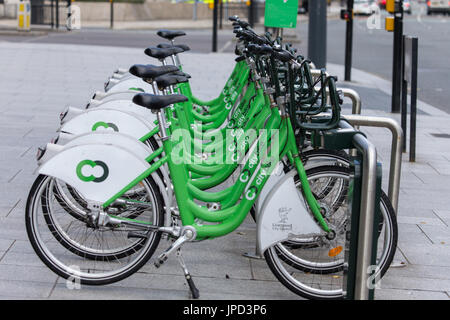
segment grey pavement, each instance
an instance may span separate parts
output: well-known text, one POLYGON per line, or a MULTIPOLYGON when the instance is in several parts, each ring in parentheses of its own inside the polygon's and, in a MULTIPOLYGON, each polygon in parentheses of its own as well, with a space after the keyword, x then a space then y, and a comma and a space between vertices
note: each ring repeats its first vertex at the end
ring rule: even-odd
MULTIPOLYGON (((404 33, 419 37, 419 59, 418 98, 450 114, 447 89, 450 85, 448 58, 450 54, 450 41, 445 41, 450 31, 450 17, 440 15, 426 16, 426 3, 413 3, 413 14, 404 16, 404 33)), ((89 28, 83 25, 81 30, 70 32, 52 32, 38 36, 21 36, 17 34, 5 33, 0 32, 0 40, 20 42, 26 42, 85 45, 98 45, 140 48, 161 42, 160 38, 156 36, 154 30, 110 30, 106 28, 89 28)), ((368 29, 367 24, 368 18, 364 16, 356 16, 354 21, 353 62, 353 67, 369 72, 386 80, 392 80, 392 52, 393 34, 385 31, 383 22, 387 12, 382 11, 380 29, 368 29)), ((212 48, 212 35, 211 28, 193 30, 194 21, 180 20, 149 21, 158 28, 179 28, 188 30, 187 36, 176 41, 189 44, 193 52, 209 53, 212 48)), ((346 23, 339 19, 329 16, 327 22, 327 62, 335 64, 344 64, 345 52, 345 37, 346 23)), ((286 42, 293 42, 301 54, 308 55, 308 15, 298 15, 298 24, 296 29, 285 29, 284 34, 286 42)), ((226 22, 223 30, 218 31, 218 52, 233 52, 234 48, 232 41, 233 36, 230 31, 230 23, 226 22)), ((370 87, 362 90, 372 91, 370 103, 381 105, 388 111, 391 91, 385 92, 379 96, 370 87)), ((260 33, 264 32, 261 25, 255 29, 260 33)), ((333 6, 334 13, 340 7, 333 6)), ((136 27, 143 28, 140 24, 136 22, 136 27)), ((0 29, 4 20, 0 20, 0 29)))
MULTIPOLYGON (((24 222, 24 210, 28 192, 35 178, 36 163, 34 158, 37 147, 49 141, 55 135, 59 113, 67 104, 82 108, 94 91, 101 89, 105 80, 116 67, 129 67, 133 63, 158 63, 143 54, 141 49, 101 46, 0 42, 1 77, 0 83, 0 166, 2 173, 0 180, 0 299, 189 299, 189 293, 176 259, 172 258, 161 269, 155 269, 150 262, 136 274, 116 284, 99 287, 83 286, 81 290, 69 290, 62 279, 46 268, 33 251, 27 239, 24 222)), ((450 139, 437 137, 432 134, 450 134, 449 123, 450 115, 421 101, 419 108, 416 163, 410 163, 404 155, 398 216, 399 224, 399 244, 396 260, 405 262, 406 266, 389 270, 376 293, 376 299, 450 299, 450 198, 450 139)), ((238 230, 223 238, 184 246, 185 258, 204 299, 300 299, 276 280, 263 260, 250 260, 241 254, 255 249, 255 224, 249 218, 238 230)), ((234 56, 228 53, 211 54, 185 53, 183 57, 184 68, 192 77, 192 88, 200 98, 212 98, 219 92, 232 68, 234 56)), ((385 105, 389 82, 362 71, 354 70, 354 83, 337 83, 360 91, 363 103, 363 114, 391 117, 398 120, 398 115, 390 114, 385 105)), ((390 134, 386 129, 364 129, 370 140, 375 144, 384 168, 383 184, 386 189, 390 134)), ((339 76, 342 72, 342 65, 330 64, 327 70, 339 76)), ((350 109, 347 100, 343 113, 348 113, 350 109)))

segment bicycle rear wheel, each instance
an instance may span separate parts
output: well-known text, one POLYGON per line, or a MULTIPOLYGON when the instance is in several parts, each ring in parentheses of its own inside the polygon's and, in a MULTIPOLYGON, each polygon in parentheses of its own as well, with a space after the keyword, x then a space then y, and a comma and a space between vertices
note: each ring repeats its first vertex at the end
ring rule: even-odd
MULTIPOLYGON (((328 208, 325 218, 328 224, 332 227, 336 234, 334 239, 329 240, 325 238, 314 238, 301 242, 291 241, 278 244, 268 249, 264 254, 269 267, 278 279, 290 290, 306 298, 313 299, 338 299, 343 298, 342 290, 345 237, 347 229, 347 209, 348 184, 350 173, 348 168, 337 166, 325 166, 309 169, 307 173, 312 189, 321 206, 328 208)), ((377 265, 379 269, 376 276, 383 276, 391 263, 395 253, 398 234, 395 213, 386 195, 382 193, 380 204, 382 220, 379 224, 378 239, 377 265)))

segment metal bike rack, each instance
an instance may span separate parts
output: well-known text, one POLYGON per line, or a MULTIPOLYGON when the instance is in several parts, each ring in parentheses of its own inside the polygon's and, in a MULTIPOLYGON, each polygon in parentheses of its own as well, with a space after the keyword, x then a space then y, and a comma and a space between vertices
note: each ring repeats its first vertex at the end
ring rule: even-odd
POLYGON ((375 146, 361 133, 353 128, 344 118, 339 123, 339 128, 328 132, 318 133, 318 137, 314 138, 314 146, 335 149, 356 149, 357 155, 352 163, 353 173, 353 191, 350 198, 351 204, 349 210, 350 230, 347 230, 344 272, 344 295, 347 299, 364 300, 373 298, 373 288, 369 288, 367 284, 370 277, 370 267, 375 264, 377 242, 374 238, 374 227, 379 215, 379 211, 376 205, 381 192, 381 165, 377 161, 377 152, 375 146))
MULTIPOLYGON (((338 91, 342 91, 343 95, 346 97, 350 98, 352 101, 352 114, 361 114, 361 99, 359 94, 354 90, 350 88, 337 88, 338 91)), ((313 77, 317 77, 321 75, 321 70, 319 69, 311 69, 311 74, 313 77)), ((325 76, 329 76, 330 75, 326 72, 325 71, 325 76)), ((328 89, 327 92, 328 94, 328 89)))
MULTIPOLYGON (((355 182, 351 198, 350 215, 350 230, 347 230, 344 270, 344 297, 348 299, 363 300, 373 299, 374 293, 374 287, 369 287, 368 284, 371 277, 371 266, 376 265, 377 242, 375 238, 375 232, 380 213, 376 202, 380 201, 381 187, 381 164, 377 162, 377 152, 375 147, 363 134, 356 130, 348 123, 349 119, 344 119, 339 122, 339 128, 329 132, 319 133, 319 139, 315 140, 321 147, 335 149, 350 149, 356 151, 354 166, 355 170, 352 176, 355 182)), ((366 122, 357 123, 356 119, 375 120, 368 117, 364 117, 357 115, 345 116, 352 119, 354 124, 365 124, 366 122)), ((395 122, 381 118, 377 120, 381 123, 387 123, 396 129, 395 122)))
MULTIPOLYGON (((355 114, 360 115, 361 113, 361 104, 362 106, 360 95, 354 90, 350 88, 337 88, 338 91, 342 91, 344 97, 347 97, 351 99, 352 103, 352 114, 355 114)), ((326 92, 329 93, 329 91, 327 88, 326 92)))
POLYGON ((389 175, 389 179, 388 196, 396 213, 398 209, 398 202, 400 186, 400 182, 402 158, 402 150, 403 132, 401 126, 393 119, 385 117, 364 116, 358 115, 346 115, 342 117, 347 120, 352 126, 363 126, 387 128, 391 131, 392 135, 390 164, 389 175))
POLYGON ((361 113, 361 100, 360 96, 355 90, 348 88, 344 88, 340 89, 337 90, 341 90, 343 92, 344 96, 350 98, 352 101, 352 114, 356 115, 354 114, 360 115, 361 113))
MULTIPOLYGON (((361 116, 361 107, 362 105, 360 96, 355 90, 348 88, 342 88, 341 90, 345 97, 352 99, 352 115, 346 115, 342 116, 349 121, 356 130, 359 130, 359 126, 381 127, 389 129, 392 133, 391 154, 389 177, 389 181, 388 196, 396 213, 398 209, 398 201, 400 185, 401 166, 403 137, 403 131, 400 125, 393 119, 384 117, 361 116)), ((322 70, 318 69, 315 69, 311 70, 312 76, 319 76, 322 70)), ((353 150, 349 152, 354 157, 355 153, 353 150)))
POLYGON ((369 278, 368 268, 372 264, 373 232, 373 228, 375 213, 375 200, 376 188, 377 166, 377 154, 375 146, 370 142, 361 134, 356 134, 353 138, 353 145, 363 154, 362 183, 359 223, 358 229, 358 241, 356 263, 356 268, 354 292, 354 300, 369 300, 369 290, 367 286, 367 281, 369 278))
MULTIPOLYGON (((391 118, 369 116, 351 115, 347 115, 343 117, 352 125, 356 128, 360 126, 365 126, 386 128, 390 130, 392 134, 391 147, 390 167, 389 172, 388 197, 396 214, 398 213, 398 205, 401 173, 402 155, 403 131, 399 123, 391 118)), ((396 268, 407 266, 406 261, 395 260, 391 263, 391 267, 396 268)), ((342 121, 342 125, 347 128, 352 126, 342 121)), ((351 152, 351 156, 355 156, 355 152, 351 152)))

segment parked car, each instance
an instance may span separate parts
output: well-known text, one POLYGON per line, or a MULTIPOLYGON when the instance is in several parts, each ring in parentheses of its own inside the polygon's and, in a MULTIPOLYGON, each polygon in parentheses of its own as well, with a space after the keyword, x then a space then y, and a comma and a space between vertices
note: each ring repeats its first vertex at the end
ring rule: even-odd
POLYGON ((411 4, 410 0, 403 0, 403 12, 409 14, 413 13, 412 12, 411 9, 411 4))
POLYGON ((428 1, 427 2, 427 15, 430 15, 434 13, 439 13, 450 14, 450 1, 448 0, 430 0, 428 1))
POLYGON ((378 4, 373 0, 354 0, 353 11, 355 15, 370 15, 376 12, 378 8, 378 4))

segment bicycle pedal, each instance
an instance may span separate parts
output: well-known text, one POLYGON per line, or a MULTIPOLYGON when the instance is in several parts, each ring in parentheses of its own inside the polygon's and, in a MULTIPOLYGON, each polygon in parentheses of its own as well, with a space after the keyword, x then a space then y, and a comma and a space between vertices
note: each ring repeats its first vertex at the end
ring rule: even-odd
POLYGON ((160 255, 154 263, 154 265, 157 269, 158 268, 162 265, 164 264, 168 257, 166 256, 168 255, 163 254, 161 255, 160 255))

